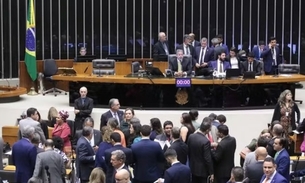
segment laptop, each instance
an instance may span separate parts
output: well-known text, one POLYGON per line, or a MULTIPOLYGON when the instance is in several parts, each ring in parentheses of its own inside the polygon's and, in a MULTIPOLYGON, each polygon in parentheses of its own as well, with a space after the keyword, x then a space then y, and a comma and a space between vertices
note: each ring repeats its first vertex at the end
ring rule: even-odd
POLYGON ((242 74, 241 73, 240 69, 227 69, 226 72, 226 79, 230 79, 235 78, 233 79, 240 78, 238 77, 242 74))
POLYGON ((252 71, 246 71, 248 72, 244 72, 243 79, 255 79, 256 73, 252 71))

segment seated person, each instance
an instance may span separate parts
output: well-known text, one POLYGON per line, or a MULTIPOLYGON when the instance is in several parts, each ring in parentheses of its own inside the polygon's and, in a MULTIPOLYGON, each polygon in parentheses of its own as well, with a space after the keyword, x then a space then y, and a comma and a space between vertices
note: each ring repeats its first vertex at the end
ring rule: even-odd
MULTIPOLYGON (((80 53, 79 51, 80 55, 78 56, 85 56, 87 52, 86 53, 86 48, 85 47, 81 47, 80 49, 80 53)), ((77 57, 78 57, 77 55, 74 59, 74 61, 77 61, 77 57)))
POLYGON ((226 57, 226 53, 223 51, 222 51, 217 54, 218 58, 218 59, 214 61, 210 61, 208 65, 211 68, 219 73, 224 73, 226 70, 231 68, 230 65, 230 63, 225 61, 226 57))
POLYGON ((248 53, 247 57, 247 61, 241 63, 241 74, 245 74, 243 73, 247 71, 252 71, 256 73, 256 75, 261 75, 261 72, 262 70, 260 62, 254 59, 254 54, 250 52, 251 53, 248 53))
POLYGON ((184 76, 191 75, 192 69, 192 60, 183 57, 183 50, 177 48, 176 53, 177 58, 176 58, 169 60, 169 68, 173 73, 174 71, 174 76, 180 76, 178 77, 184 76))

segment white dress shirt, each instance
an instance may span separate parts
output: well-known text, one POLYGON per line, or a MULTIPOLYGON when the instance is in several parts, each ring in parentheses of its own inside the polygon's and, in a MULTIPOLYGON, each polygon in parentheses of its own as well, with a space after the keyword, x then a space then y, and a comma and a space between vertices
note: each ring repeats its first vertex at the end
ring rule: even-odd
POLYGON ((272 64, 277 65, 276 54, 276 50, 277 49, 273 48, 273 53, 272 57, 274 61, 274 63, 272 64))
POLYGON ((189 45, 187 45, 183 44, 184 54, 186 55, 190 55, 190 50, 189 45))
POLYGON ((199 59, 199 64, 205 63, 204 62, 204 60, 206 52, 206 46, 205 48, 201 47, 201 49, 199 59))
POLYGON ((224 73, 224 69, 223 62, 218 59, 217 62, 217 69, 218 73, 224 73), (222 72, 220 72, 220 69, 222 65, 222 72))
POLYGON ((231 68, 234 69, 238 69, 239 68, 238 61, 236 57, 232 57, 230 58, 231 68))

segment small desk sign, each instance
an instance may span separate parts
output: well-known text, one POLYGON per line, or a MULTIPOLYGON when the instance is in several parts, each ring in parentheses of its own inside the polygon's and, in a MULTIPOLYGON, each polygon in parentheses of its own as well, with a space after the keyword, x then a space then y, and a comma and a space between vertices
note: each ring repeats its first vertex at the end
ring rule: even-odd
POLYGON ((191 78, 175 78, 176 87, 179 88, 187 88, 191 87, 191 78))

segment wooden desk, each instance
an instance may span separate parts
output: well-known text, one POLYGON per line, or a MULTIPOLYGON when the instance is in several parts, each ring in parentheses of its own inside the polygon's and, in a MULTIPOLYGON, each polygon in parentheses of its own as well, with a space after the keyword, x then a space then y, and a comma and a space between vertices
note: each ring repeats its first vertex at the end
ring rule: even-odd
MULTIPOLYGON (((122 75, 118 75, 110 76, 99 77, 92 75, 80 74, 76 76, 67 76, 57 75, 53 76, 54 80, 64 81, 79 82, 87 82, 110 83, 131 84, 164 84, 175 85, 175 78, 152 78, 153 83, 152 83, 150 79, 146 78, 142 78, 126 77, 122 75)), ((305 76, 297 74, 298 75, 294 75, 287 77, 281 76, 277 77, 273 77, 268 75, 258 77, 257 79, 249 79, 245 80, 241 78, 239 79, 232 79, 228 80, 216 79, 212 80, 192 78, 192 85, 210 85, 214 84, 218 85, 227 84, 260 84, 283 83, 292 83, 294 82, 305 81, 305 76)))
MULTIPOLYGON (((11 146, 16 142, 18 141, 18 139, 19 127, 17 126, 3 126, 2 129, 2 134, 3 142, 6 143, 8 142, 11 146)), ((48 127, 49 137, 45 137, 48 138, 52 138, 52 134, 53 128, 48 127)))
MULTIPOLYGON (((57 60, 56 63, 58 67, 68 67, 72 68, 76 71, 77 75, 88 75, 92 74, 92 63, 90 62, 73 62, 75 61, 71 59, 69 60, 57 60)), ((29 76, 27 72, 26 66, 24 61, 20 61, 19 64, 20 71, 19 78, 20 78, 19 82, 19 86, 23 87, 27 89, 28 92, 33 85, 33 83, 29 76)), ((115 63, 115 67, 116 75, 126 75, 131 73, 131 65, 132 59, 128 59, 128 61, 124 62, 117 62, 115 63)), ((152 66, 157 67, 163 72, 168 68, 168 62, 154 62, 152 66)), ((57 84, 57 87, 66 91, 70 90, 69 89, 68 85, 68 81, 60 80, 57 84)), ((37 60, 37 72, 43 72, 43 63, 45 63, 41 60, 37 60)), ((44 82, 45 88, 46 89, 48 89, 52 87, 51 83, 47 82, 44 82)), ((37 91, 37 83, 34 83, 37 91)), ((146 59, 141 59, 144 60, 151 60, 148 58, 146 59)), ((134 60, 138 60, 140 59, 136 59, 134 60)))
MULTIPOLYGON (((16 167, 13 165, 8 165, 4 167, 3 170, 8 171, 16 171, 16 167)), ((66 175, 70 175, 70 174, 72 170, 70 169, 66 169, 66 175)))

